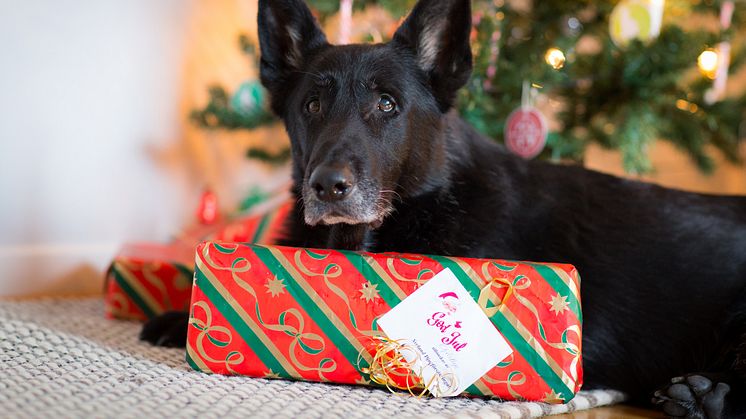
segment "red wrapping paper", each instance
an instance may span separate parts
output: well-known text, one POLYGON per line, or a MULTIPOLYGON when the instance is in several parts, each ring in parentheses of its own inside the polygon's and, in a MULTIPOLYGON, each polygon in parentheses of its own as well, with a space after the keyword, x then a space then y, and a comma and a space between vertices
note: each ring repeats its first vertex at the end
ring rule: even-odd
POLYGON ((444 268, 451 269, 475 300, 491 295, 481 301, 490 319, 514 350, 513 354, 498 364, 466 391, 470 395, 519 400, 537 400, 555 403, 568 402, 582 385, 581 338, 581 321, 578 272, 571 265, 414 255, 361 253, 209 242, 198 245, 186 359, 192 367, 205 372, 332 382, 346 384, 371 384, 364 370, 376 349, 372 336, 381 335, 375 321, 444 268), (501 303, 510 287, 513 295, 501 303))

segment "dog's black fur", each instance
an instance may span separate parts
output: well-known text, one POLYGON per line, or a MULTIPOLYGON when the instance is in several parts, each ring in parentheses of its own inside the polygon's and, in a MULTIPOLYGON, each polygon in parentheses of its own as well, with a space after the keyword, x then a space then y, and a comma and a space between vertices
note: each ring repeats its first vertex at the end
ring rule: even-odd
MULTIPOLYGON (((470 10, 469 0, 421 0, 389 44, 330 46, 302 0, 259 0, 261 78, 272 97, 272 109, 284 120, 292 143, 294 188, 297 204, 287 226, 287 245, 389 251, 574 263, 582 276, 585 388, 611 388, 625 391, 634 402, 654 400, 668 415, 711 418, 745 415, 746 334, 746 198, 692 194, 601 174, 578 167, 523 161, 478 134, 451 110, 456 92, 470 76, 472 58, 469 46, 470 10)), ((184 315, 151 321, 142 332, 145 339, 162 344, 184 344, 184 315)))

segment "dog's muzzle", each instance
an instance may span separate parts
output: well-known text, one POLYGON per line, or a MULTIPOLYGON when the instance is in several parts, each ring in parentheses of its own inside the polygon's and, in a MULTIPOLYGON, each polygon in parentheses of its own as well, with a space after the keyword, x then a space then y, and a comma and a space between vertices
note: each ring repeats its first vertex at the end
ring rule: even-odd
POLYGON ((304 217, 307 224, 312 225, 322 224, 329 225, 341 223, 350 224, 369 224, 375 228, 381 225, 383 218, 387 212, 381 212, 378 188, 370 181, 365 179, 359 180, 348 166, 339 166, 321 165, 313 170, 305 183, 303 192, 304 204, 304 217))

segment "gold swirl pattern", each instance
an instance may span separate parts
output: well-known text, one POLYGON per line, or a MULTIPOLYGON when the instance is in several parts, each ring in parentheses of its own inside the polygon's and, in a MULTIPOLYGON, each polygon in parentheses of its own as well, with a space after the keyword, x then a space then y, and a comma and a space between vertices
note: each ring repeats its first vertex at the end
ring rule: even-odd
POLYGON ((154 262, 152 263, 144 263, 142 266, 142 272, 145 280, 160 292, 163 311, 166 311, 175 309, 162 279, 157 276, 155 272, 161 268, 161 262, 154 262))
POLYGON ((215 270, 230 271, 234 280, 239 277, 235 274, 247 272, 251 269, 251 264, 247 259, 242 257, 234 260, 231 266, 221 266, 220 264, 216 264, 212 259, 209 249, 214 245, 220 253, 227 254, 234 253, 238 248, 238 244, 221 244, 219 248, 215 243, 211 246, 204 246, 203 248, 202 255, 209 267, 215 270))
MULTIPOLYGON (((570 366, 570 375, 573 381, 577 381, 578 375, 578 368, 580 360, 580 349, 579 345, 569 340, 569 334, 576 335, 576 341, 580 343, 581 335, 581 329, 579 325, 571 325, 562 331, 562 342, 553 342, 548 339, 542 323, 541 318, 535 305, 527 298, 521 295, 520 291, 525 291, 531 287, 531 279, 524 275, 518 275, 509 286, 508 293, 512 293, 517 301, 532 313, 536 320, 539 335, 546 344, 553 348, 566 351, 574 356, 570 366)), ((483 274, 488 274, 488 261, 482 267, 483 274)), ((503 301, 508 297, 507 292, 503 301)))
POLYGON ((196 340, 196 348, 199 355, 202 359, 214 363, 224 363, 227 369, 234 374, 238 374, 230 366, 239 365, 244 361, 244 356, 240 352, 234 351, 227 354, 224 360, 221 360, 210 357, 205 349, 205 338, 214 346, 221 348, 228 346, 232 341, 232 335, 230 329, 222 326, 216 326, 212 325, 213 318, 210 306, 205 301, 200 301, 193 304, 189 320, 189 325, 199 330, 196 340), (197 318, 196 314, 197 308, 201 308, 206 316, 204 320, 197 318))
POLYGON ((258 321, 265 329, 285 333, 293 338, 289 347, 289 354, 290 360, 295 367, 303 371, 317 371, 321 381, 329 381, 323 374, 337 370, 336 360, 329 358, 322 359, 317 367, 306 366, 297 358, 296 348, 300 346, 301 350, 312 355, 316 355, 324 351, 326 347, 323 337, 317 333, 304 332, 305 321, 301 313, 297 309, 291 308, 280 313, 277 324, 268 323, 263 320, 257 294, 254 287, 237 274, 246 272, 251 269, 251 263, 245 258, 236 258, 230 267, 221 267, 215 264, 209 256, 209 246, 204 246, 203 255, 211 268, 225 270, 231 272, 233 281, 242 289, 251 295, 255 302, 255 311, 258 321), (288 317, 294 317, 299 326, 295 327, 287 322, 288 317))
POLYGON ((496 380, 486 375, 481 378, 487 383, 495 385, 505 384, 508 391, 514 399, 519 401, 524 398, 512 387, 517 387, 522 385, 526 383, 526 378, 525 374, 521 371, 516 370, 509 374, 507 380, 496 380))
MULTIPOLYGON (((348 297, 344 291, 329 280, 340 277, 343 272, 341 267, 335 263, 328 264, 322 273, 315 272, 304 265, 301 256, 304 250, 299 250, 294 253, 293 259, 299 271, 305 275, 311 277, 316 277, 321 276, 328 289, 332 291, 336 295, 344 302, 348 310, 348 315, 353 327, 360 333, 367 336, 379 336, 380 332, 369 330, 365 330, 359 327, 348 297)), ((315 259, 322 260, 327 258, 328 254, 322 256, 320 255, 315 259)))
POLYGON ((107 307, 111 315, 117 317, 122 318, 131 317, 130 310, 130 300, 123 292, 119 291, 110 291, 107 296, 107 307))
POLYGON ((387 258, 386 264, 388 269, 391 274, 397 281, 406 282, 413 282, 422 285, 434 276, 433 271, 429 269, 425 269, 420 271, 417 278, 409 278, 404 276, 397 271, 394 262, 395 258, 387 258), (432 274, 427 278, 423 278, 427 273, 432 274))
POLYGON ((336 361, 330 358, 322 359, 319 363, 318 367, 307 367, 298 360, 295 349, 300 345, 303 352, 313 355, 317 355, 325 350, 325 341, 319 334, 308 332, 304 332, 305 320, 299 310, 292 308, 282 312, 279 316, 279 324, 268 324, 259 319, 261 324, 267 329, 284 333, 294 338, 289 347, 289 353, 291 360, 296 367, 303 371, 317 371, 322 381, 330 381, 322 374, 335 371, 337 367, 336 361), (294 317, 298 324, 297 328, 291 325, 287 321, 288 315, 294 317))

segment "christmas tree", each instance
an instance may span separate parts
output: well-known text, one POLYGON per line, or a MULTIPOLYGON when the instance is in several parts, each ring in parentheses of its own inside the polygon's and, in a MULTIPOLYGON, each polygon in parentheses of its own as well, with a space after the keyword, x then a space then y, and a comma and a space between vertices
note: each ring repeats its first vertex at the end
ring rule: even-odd
MULTIPOLYGON (((457 107, 465 120, 496 141, 504 141, 519 154, 558 161, 582 161, 586 147, 592 143, 621 151, 625 170, 638 174, 652 171, 647 152, 650 145, 658 139, 668 141, 684 151, 704 173, 713 170, 713 162, 706 149, 714 147, 731 161, 739 161, 738 147, 746 129, 746 93, 726 91, 727 76, 738 71, 746 60, 746 2, 726 0, 623 0, 619 1, 507 0, 473 0, 473 33, 474 71, 470 81, 460 94, 457 107), (529 134, 533 151, 526 149, 521 117, 534 115, 539 126, 529 134)), ((223 88, 213 87, 208 107, 193 114, 194 120, 208 128, 251 129, 273 121, 262 102, 267 100, 255 80, 242 86, 231 98, 223 88)), ((353 41, 388 41, 401 18, 410 10, 416 0, 308 0, 323 27, 335 23, 342 39, 351 31, 352 10, 359 15, 374 10, 386 14, 389 22, 353 37, 353 41)), ((277 163, 288 157, 288 152, 273 154, 253 148, 249 156, 277 163)), ((243 36, 240 45, 254 59, 257 52, 248 37, 243 36)))

